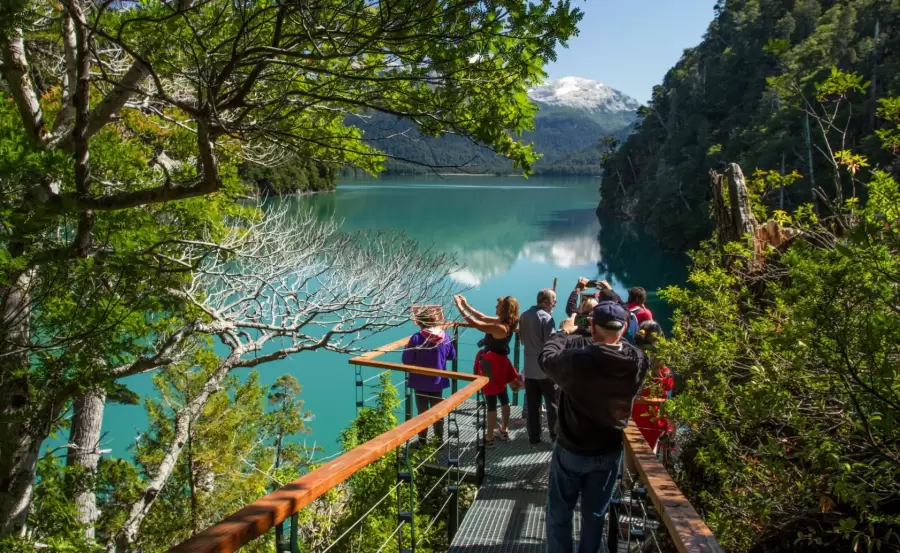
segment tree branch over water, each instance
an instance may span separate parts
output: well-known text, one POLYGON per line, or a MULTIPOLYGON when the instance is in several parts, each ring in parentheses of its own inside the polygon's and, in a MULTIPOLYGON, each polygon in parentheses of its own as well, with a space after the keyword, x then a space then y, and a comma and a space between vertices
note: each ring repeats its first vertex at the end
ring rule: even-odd
POLYGON ((189 425, 233 369, 257 366, 305 351, 324 350, 349 353, 361 350, 360 340, 409 322, 412 304, 449 304, 449 299, 460 289, 448 276, 459 268, 452 256, 435 253, 395 233, 341 234, 338 223, 318 221, 311 213, 294 211, 286 201, 266 210, 259 220, 246 225, 236 220, 212 256, 201 246, 185 249, 183 262, 190 263, 193 256, 203 256, 203 260, 184 288, 173 292, 195 305, 198 318, 160 342, 157 354, 116 371, 120 376, 153 369, 186 357, 178 351, 206 336, 218 338, 229 350, 208 375, 200 393, 174 413, 175 432, 167 450, 138 500, 129 507, 129 514, 119 533, 107 546, 110 551, 129 550, 137 538, 140 525, 174 469, 186 441, 189 425))

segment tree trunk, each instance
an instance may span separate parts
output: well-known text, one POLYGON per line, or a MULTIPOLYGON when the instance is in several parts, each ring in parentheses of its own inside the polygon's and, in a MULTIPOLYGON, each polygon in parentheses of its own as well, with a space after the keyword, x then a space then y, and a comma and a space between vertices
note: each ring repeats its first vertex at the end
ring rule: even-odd
MULTIPOLYGON (((717 237, 718 244, 723 253, 725 245, 732 242, 743 241, 751 247, 753 252, 750 270, 754 269, 762 258, 762 252, 758 237, 759 224, 753 214, 743 172, 738 164, 730 163, 722 175, 712 170, 711 179, 713 202, 713 208, 716 219, 717 237)), ((726 266, 730 266, 734 259, 731 255, 724 255, 724 262, 726 266)))
POLYGON ((8 90, 19 110, 28 137, 33 141, 40 141, 46 133, 42 111, 31 77, 30 67, 27 60, 24 42, 24 34, 21 28, 13 27, 0 34, 0 40, 2 44, 1 50, 3 62, 3 74, 8 84, 8 90))
POLYGON ((197 417, 212 394, 219 390, 226 377, 240 358, 241 352, 234 352, 222 362, 210 376, 198 394, 175 415, 174 430, 171 442, 157 469, 150 479, 140 497, 129 507, 126 521, 115 536, 111 536, 106 546, 108 553, 132 551, 139 534, 141 524, 174 470, 178 460, 184 449, 188 439, 191 421, 197 417))
POLYGON ((815 190, 816 190, 816 186, 812 148, 812 140, 809 119, 809 115, 807 112, 805 119, 805 130, 807 150, 808 172, 809 170, 811 200, 814 213, 818 214, 818 203, 815 190))
POLYGON ((871 104, 870 108, 869 127, 873 132, 877 124, 878 90, 878 77, 879 47, 880 21, 876 19, 874 30, 872 56, 873 60, 872 73, 870 88, 870 100, 871 104))
POLYGON ((713 211, 716 221, 716 226, 717 244, 721 250, 730 240, 731 214, 726 204, 725 199, 723 181, 724 183, 724 176, 714 170, 710 170, 713 211))
MULTIPOLYGON (((779 189, 779 210, 784 210, 785 194, 785 190, 784 181, 782 177, 779 189)), ((783 151, 782 156, 781 165, 781 169, 780 173, 783 178, 785 174, 785 154, 783 151)))
POLYGON ((101 428, 107 393, 102 389, 93 389, 74 399, 72 424, 70 433, 69 448, 67 455, 67 467, 80 467, 84 471, 79 480, 77 488, 71 490, 71 498, 76 506, 78 521, 86 525, 85 533, 87 538, 94 538, 94 525, 99 513, 96 502, 95 485, 96 474, 100 456, 101 428))
POLYGON ((36 465, 39 455, 41 440, 33 438, 24 424, 12 423, 3 433, 2 453, 0 451, 0 537, 24 534, 28 513, 32 499, 36 465))
POLYGON ((758 224, 752 212, 744 176, 740 166, 731 162, 725 172, 728 183, 733 238, 737 240, 747 235, 754 238, 758 224))
POLYGON ((42 440, 46 435, 46 428, 33 428, 30 423, 38 410, 31 393, 27 357, 23 352, 29 339, 29 326, 30 312, 28 291, 31 280, 31 273, 22 273, 13 285, 0 287, 0 364, 0 458, 0 536, 21 535, 24 531, 32 497, 36 466, 42 440))

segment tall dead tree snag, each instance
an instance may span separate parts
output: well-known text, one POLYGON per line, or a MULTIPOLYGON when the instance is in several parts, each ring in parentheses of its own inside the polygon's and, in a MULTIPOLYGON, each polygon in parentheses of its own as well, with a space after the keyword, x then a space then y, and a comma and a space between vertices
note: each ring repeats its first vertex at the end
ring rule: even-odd
POLYGON ((796 229, 785 227, 775 220, 770 220, 760 224, 753 213, 750 196, 742 169, 737 163, 729 163, 724 172, 711 171, 711 179, 713 210, 716 220, 716 234, 719 247, 723 252, 726 244, 737 242, 744 242, 751 248, 752 254, 748 268, 751 273, 760 272, 765 264, 765 254, 769 248, 779 248, 799 233, 796 229))
POLYGON ((716 218, 717 238, 720 248, 728 243, 741 240, 746 236, 755 236, 758 224, 751 208, 748 191, 743 173, 739 165, 731 162, 723 173, 711 171, 711 179, 714 213, 716 218), (723 189, 727 186, 727 192, 723 189))

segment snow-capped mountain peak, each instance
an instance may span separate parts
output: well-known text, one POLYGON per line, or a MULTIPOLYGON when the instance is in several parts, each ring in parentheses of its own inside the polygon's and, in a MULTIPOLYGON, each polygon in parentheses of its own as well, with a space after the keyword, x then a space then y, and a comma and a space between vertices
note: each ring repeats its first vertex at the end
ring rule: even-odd
POLYGON ((571 76, 554 81, 548 81, 541 85, 529 89, 528 94, 531 99, 536 102, 556 106, 562 106, 591 111, 611 112, 634 111, 641 105, 638 101, 615 89, 606 86, 600 82, 584 78, 571 76))

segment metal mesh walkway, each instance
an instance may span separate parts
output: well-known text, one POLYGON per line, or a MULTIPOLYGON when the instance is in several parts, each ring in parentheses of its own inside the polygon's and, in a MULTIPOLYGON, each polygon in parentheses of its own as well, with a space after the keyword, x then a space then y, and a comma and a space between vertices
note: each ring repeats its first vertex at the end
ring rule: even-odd
MULTIPOLYGON (((485 479, 473 505, 465 516, 449 550, 450 553, 543 553, 545 549, 545 511, 551 450, 545 422, 542 443, 534 449, 530 447, 525 425, 511 425, 509 442, 495 441, 495 447, 487 449, 485 479)), ((461 441, 474 447, 476 433, 475 422, 475 405, 473 401, 458 412, 461 441)), ((511 410, 511 422, 520 417, 522 408, 513 406, 511 410)), ((575 532, 577 537, 580 515, 575 515, 575 532)), ((465 470, 474 471, 474 466, 466 466, 465 470)))

